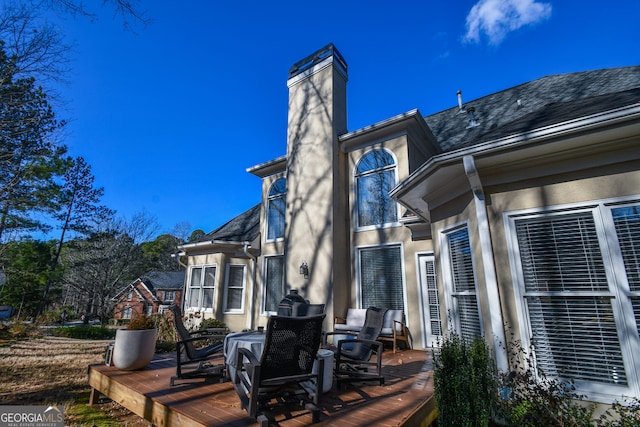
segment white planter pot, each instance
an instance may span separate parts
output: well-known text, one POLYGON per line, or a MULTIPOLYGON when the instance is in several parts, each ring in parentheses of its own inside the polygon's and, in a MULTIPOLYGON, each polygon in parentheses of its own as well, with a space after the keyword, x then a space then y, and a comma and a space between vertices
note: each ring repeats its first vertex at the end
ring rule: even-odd
POLYGON ((157 328, 144 330, 134 330, 118 329, 116 332, 115 342, 113 350, 112 363, 116 368, 124 370, 138 370, 143 368, 153 359, 155 352, 155 346, 158 333, 157 328))

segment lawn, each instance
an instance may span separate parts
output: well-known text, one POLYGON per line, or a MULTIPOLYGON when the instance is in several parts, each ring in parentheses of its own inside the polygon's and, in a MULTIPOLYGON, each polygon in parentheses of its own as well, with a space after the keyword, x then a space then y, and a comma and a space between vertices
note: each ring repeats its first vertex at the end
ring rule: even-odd
POLYGON ((149 426, 149 422, 143 420, 117 404, 106 399, 101 399, 100 403, 91 407, 87 406, 90 390, 87 380, 87 365, 104 362, 104 352, 109 341, 95 340, 85 340, 51 337, 40 337, 4 342, 0 346, 0 405, 63 405, 65 410, 65 426, 149 426))

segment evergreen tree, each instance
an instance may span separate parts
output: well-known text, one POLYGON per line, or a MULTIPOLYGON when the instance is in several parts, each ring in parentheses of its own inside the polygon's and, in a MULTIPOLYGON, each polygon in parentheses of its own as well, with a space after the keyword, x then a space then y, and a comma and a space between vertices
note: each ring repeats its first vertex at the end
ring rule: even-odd
MULTIPOLYGON (((88 235, 90 231, 90 225, 112 216, 114 212, 98 204, 104 192, 103 188, 94 188, 94 177, 91 172, 91 168, 81 156, 77 158, 68 160, 67 168, 64 174, 62 184, 56 195, 53 205, 52 216, 58 223, 61 231, 55 254, 52 261, 52 272, 58 267, 60 257, 67 233, 72 232, 78 235, 88 235)), ((51 274, 43 293, 38 315, 43 312, 48 302, 49 293, 55 276, 51 274)))
POLYGON ((55 143, 52 136, 64 123, 58 122, 45 94, 41 88, 37 87, 33 78, 14 78, 14 59, 7 57, 0 41, 0 242, 7 240, 7 233, 19 234, 30 231, 46 230, 47 226, 33 214, 50 209, 53 195, 57 189, 55 177, 62 173, 64 165, 63 157, 66 148, 55 143))

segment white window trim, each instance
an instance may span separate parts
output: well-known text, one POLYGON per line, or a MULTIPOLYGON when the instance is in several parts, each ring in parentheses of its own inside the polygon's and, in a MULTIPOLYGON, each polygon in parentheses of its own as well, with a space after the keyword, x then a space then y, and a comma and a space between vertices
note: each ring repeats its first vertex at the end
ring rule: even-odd
MULTIPOLYGON (((225 272, 224 295, 224 313, 235 314, 240 314, 244 313, 245 300, 246 290, 247 268, 247 264, 235 263, 231 263, 226 265, 225 272), (240 267, 243 269, 242 278, 241 306, 239 309, 235 308, 227 308, 229 285, 230 271, 232 267, 240 267)), ((235 286, 234 289, 238 289, 235 286)))
POLYGON ((356 281, 356 308, 367 308, 362 306, 362 283, 361 272, 360 251, 362 250, 380 248, 391 246, 400 246, 400 258, 402 274, 402 282, 403 304, 404 305, 403 310, 405 314, 405 321, 408 321, 409 316, 407 310, 408 304, 407 300, 406 279, 406 273, 404 253, 404 246, 403 242, 389 242, 389 243, 365 245, 360 245, 355 247, 356 281))
POLYGON ((286 267, 284 254, 270 254, 263 257, 262 269, 261 304, 260 311, 262 316, 268 316, 277 314, 277 310, 275 311, 267 311, 265 308, 266 304, 267 282, 267 272, 268 264, 267 259, 275 257, 281 257, 283 262, 283 294, 286 283, 286 279, 285 275, 286 267))
POLYGON ((354 228, 356 232, 359 232, 389 228, 398 227, 402 225, 400 221, 402 213, 400 204, 395 201, 396 211, 396 216, 397 220, 393 222, 363 226, 359 226, 358 214, 359 216, 358 207, 359 196, 357 186, 359 176, 357 169, 361 160, 373 151, 385 151, 391 155, 394 161, 394 165, 393 168, 389 167, 389 170, 394 169, 395 186, 399 185, 398 166, 398 161, 396 155, 392 150, 382 147, 371 147, 363 152, 355 163, 351 175, 354 198, 353 219, 354 228))
MULTIPOLYGON (((618 248, 619 244, 615 230, 606 228, 614 226, 611 217, 611 209, 629 204, 640 203, 640 195, 604 199, 579 203, 573 203, 503 212, 503 215, 516 309, 523 348, 529 354, 532 335, 524 294, 524 277, 516 232, 516 220, 524 218, 534 218, 546 215, 560 215, 570 213, 591 212, 593 215, 609 287, 608 295, 612 296, 611 301, 624 363, 627 368, 634 354, 640 355, 640 339, 628 338, 631 330, 633 335, 637 335, 635 324, 631 325, 627 321, 634 318, 628 296, 621 294, 619 285, 612 290, 611 283, 626 282, 626 278, 622 278, 614 272, 621 268, 624 272, 623 260, 610 248, 618 248), (627 304, 622 304, 620 300, 625 300, 627 304)), ((620 399, 622 395, 640 397, 640 368, 634 372, 626 372, 629 383, 628 387, 581 381, 575 381, 577 392, 586 396, 589 400, 606 403, 610 403, 620 399)), ((626 283, 627 292, 630 286, 626 283)), ((575 296, 581 294, 574 291, 575 296)), ((640 360, 636 355, 636 361, 640 360)))
POLYGON ((218 281, 219 273, 218 265, 216 263, 212 264, 203 264, 191 265, 189 269, 189 276, 187 282, 187 292, 185 292, 185 311, 199 311, 208 313, 212 313, 214 310, 216 298, 216 282, 218 281), (203 300, 202 293, 205 288, 204 285, 205 272, 206 268, 211 268, 211 267, 215 268, 216 274, 214 280, 214 285, 211 287, 206 287, 206 289, 213 289, 212 302, 212 307, 209 308, 200 306, 196 307, 187 304, 190 304, 191 294, 191 280, 194 268, 202 268, 202 274, 200 288, 200 294, 198 300, 201 305, 203 300))
MULTIPOLYGON (((454 295, 453 273, 451 265, 450 252, 450 247, 448 239, 449 234, 460 230, 466 228, 468 232, 470 245, 471 249, 475 247, 474 237, 470 229, 469 221, 463 221, 444 228, 439 231, 439 236, 441 267, 443 282, 443 289, 445 293, 445 317, 447 320, 447 329, 451 329, 452 325, 458 335, 461 335, 460 318, 457 306, 454 302, 454 295)), ((475 286, 475 294, 476 298, 480 329, 480 334, 484 336, 484 329, 481 300, 479 292, 475 259, 473 251, 471 253, 471 260, 475 286)))

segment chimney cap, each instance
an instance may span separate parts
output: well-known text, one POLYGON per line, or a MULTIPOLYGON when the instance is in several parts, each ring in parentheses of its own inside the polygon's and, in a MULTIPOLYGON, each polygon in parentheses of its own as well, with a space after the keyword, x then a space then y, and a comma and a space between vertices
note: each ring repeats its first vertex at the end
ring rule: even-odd
POLYGON ((346 72, 347 68, 347 64, 343 57, 336 48, 333 43, 329 43, 329 44, 310 55, 295 63, 289 70, 289 78, 293 77, 305 71, 330 56, 334 56, 344 69, 346 72))

